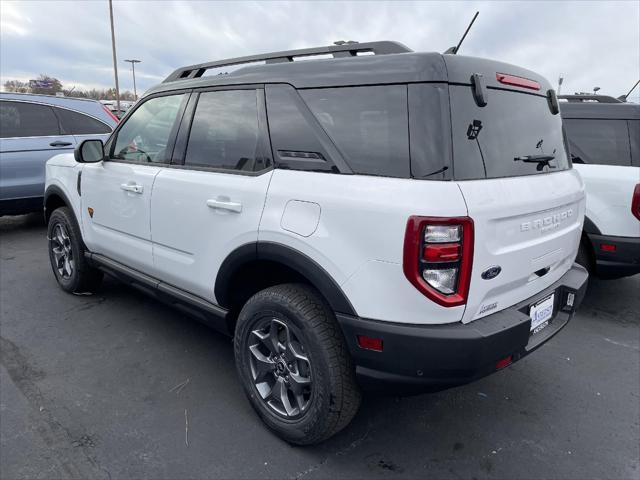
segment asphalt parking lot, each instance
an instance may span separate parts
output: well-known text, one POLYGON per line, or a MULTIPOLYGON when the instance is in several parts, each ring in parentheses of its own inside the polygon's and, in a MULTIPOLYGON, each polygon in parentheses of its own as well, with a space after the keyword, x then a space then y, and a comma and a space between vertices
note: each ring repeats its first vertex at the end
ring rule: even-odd
POLYGON ((640 276, 614 281, 592 280, 583 307, 566 329, 535 353, 503 371, 468 386, 434 394, 405 398, 368 396, 351 426, 329 441, 316 447, 293 448, 268 432, 251 409, 235 376, 231 341, 183 315, 109 279, 98 295, 73 297, 58 289, 48 263, 45 228, 39 215, 0 218, 0 351, 0 478, 28 478, 361 478, 365 477, 480 478, 640 478, 640 276))

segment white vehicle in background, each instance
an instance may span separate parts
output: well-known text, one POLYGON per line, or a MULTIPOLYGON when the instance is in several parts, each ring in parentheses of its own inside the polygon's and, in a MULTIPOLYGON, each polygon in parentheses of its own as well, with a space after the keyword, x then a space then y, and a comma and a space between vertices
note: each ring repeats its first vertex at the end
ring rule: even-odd
POLYGON ((578 261, 594 274, 603 278, 617 278, 640 273, 640 105, 622 102, 612 97, 597 95, 569 95, 561 97, 561 112, 575 169, 579 171, 585 183, 587 195, 586 215, 578 261))

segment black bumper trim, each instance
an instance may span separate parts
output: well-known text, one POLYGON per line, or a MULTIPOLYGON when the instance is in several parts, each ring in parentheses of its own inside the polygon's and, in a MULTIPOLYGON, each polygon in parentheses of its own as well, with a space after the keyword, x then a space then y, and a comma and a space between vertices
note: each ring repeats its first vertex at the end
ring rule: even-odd
POLYGON ((348 347, 356 365, 356 374, 361 385, 367 390, 383 390, 406 393, 415 393, 440 390, 470 382, 496 371, 496 361, 511 355, 514 362, 533 351, 557 333, 566 325, 581 302, 586 291, 588 275, 583 267, 576 264, 558 281, 536 295, 516 305, 468 324, 422 325, 396 323, 372 320, 336 314, 344 333, 348 347), (554 315, 549 325, 536 335, 530 335, 529 306, 546 297, 555 292, 554 315), (383 339, 383 352, 378 352, 361 349, 357 344, 357 334, 383 339), (566 306, 569 293, 574 295, 573 307, 566 306))
POLYGON ((596 273, 599 277, 608 278, 618 278, 632 275, 640 273, 640 237, 625 237, 591 234, 587 234, 592 245, 595 261, 596 273), (616 246, 615 252, 607 252, 600 249, 602 243, 610 244, 616 246))

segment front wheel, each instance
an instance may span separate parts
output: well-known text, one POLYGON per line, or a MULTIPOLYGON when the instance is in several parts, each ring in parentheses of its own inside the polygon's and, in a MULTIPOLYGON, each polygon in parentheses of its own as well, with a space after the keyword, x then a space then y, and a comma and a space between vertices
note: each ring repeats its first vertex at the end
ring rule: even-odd
POLYGON ((90 266, 84 257, 85 249, 78 226, 69 208, 62 207, 55 210, 51 215, 48 225, 48 243, 50 263, 56 279, 63 290, 73 293, 94 292, 99 286, 103 277, 102 272, 90 266))
POLYGON ((360 393, 356 384, 353 365, 340 329, 332 312, 316 291, 306 285, 287 284, 272 287, 257 293, 244 306, 239 316, 234 339, 236 365, 244 389, 253 407, 268 427, 287 442, 300 445, 314 444, 329 438, 347 425, 356 413, 360 404, 360 393))

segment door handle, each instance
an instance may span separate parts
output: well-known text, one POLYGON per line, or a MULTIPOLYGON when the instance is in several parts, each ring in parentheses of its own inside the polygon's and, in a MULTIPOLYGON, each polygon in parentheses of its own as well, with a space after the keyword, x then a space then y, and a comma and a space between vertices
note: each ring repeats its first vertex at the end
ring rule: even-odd
POLYGON ((53 147, 60 147, 71 146, 72 144, 71 142, 67 142, 59 140, 52 142, 49 145, 53 147))
POLYGON ((218 199, 208 199, 206 202, 207 206, 214 209, 218 209, 231 211, 237 213, 241 213, 242 209, 242 203, 233 202, 228 200, 218 199))
POLYGON ((120 185, 120 187, 122 190, 138 194, 142 194, 143 192, 143 186, 141 185, 129 183, 125 183, 120 185))

